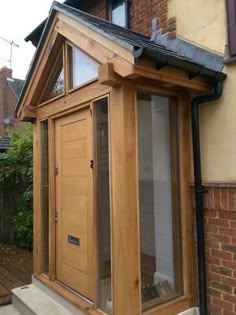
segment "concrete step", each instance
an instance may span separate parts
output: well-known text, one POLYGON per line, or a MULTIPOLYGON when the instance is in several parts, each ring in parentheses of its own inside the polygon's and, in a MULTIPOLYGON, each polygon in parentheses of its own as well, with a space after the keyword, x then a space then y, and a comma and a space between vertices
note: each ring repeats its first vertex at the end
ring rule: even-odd
POLYGON ((200 315, 198 307, 194 307, 178 314, 179 315, 200 315))
POLYGON ((33 284, 39 289, 42 291, 49 297, 65 308, 74 315, 84 315, 85 313, 77 307, 64 298, 53 290, 40 281, 38 280, 33 276, 32 277, 32 284, 33 284))
MULTIPOLYGON (((71 315, 74 314, 70 312, 56 301, 51 298, 41 290, 33 284, 32 284, 18 288, 12 290, 12 304, 19 313, 23 315, 71 315)), ((0 315, 4 315, 1 312, 0 315)))
POLYGON ((10 305, 6 306, 0 307, 0 315, 20 315, 20 314, 15 308, 13 305, 10 305))

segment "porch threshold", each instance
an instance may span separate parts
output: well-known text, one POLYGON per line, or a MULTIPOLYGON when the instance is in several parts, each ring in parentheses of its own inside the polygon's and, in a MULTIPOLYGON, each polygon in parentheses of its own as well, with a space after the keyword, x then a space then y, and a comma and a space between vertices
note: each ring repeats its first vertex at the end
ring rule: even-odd
POLYGON ((41 290, 34 285, 35 284, 32 284, 21 287, 12 290, 12 304, 20 314, 29 315, 34 315, 32 314, 41 315, 73 315, 68 310, 51 298, 41 290))

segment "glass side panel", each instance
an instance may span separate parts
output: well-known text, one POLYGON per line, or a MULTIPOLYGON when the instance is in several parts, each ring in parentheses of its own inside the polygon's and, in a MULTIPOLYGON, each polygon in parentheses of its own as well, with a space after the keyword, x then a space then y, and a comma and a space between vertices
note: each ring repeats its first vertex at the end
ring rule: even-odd
POLYGON ((55 83, 51 92, 49 96, 49 99, 53 98, 62 94, 63 94, 64 90, 64 69, 62 68, 55 83))
POLYGON ((98 70, 99 64, 92 59, 81 51, 80 49, 73 47, 69 47, 69 53, 71 61, 71 84, 70 88, 75 88, 80 86, 98 77, 98 70))
POLYGON ((140 219, 141 245, 141 262, 142 294, 143 309, 147 309, 157 304, 175 297, 182 293, 181 246, 180 217, 179 192, 178 161, 178 151, 177 132, 178 128, 176 104, 170 101, 168 97, 163 97, 139 92, 137 109, 138 129, 139 191, 140 219))
POLYGON ((41 238, 42 236, 41 245, 41 250, 42 256, 41 266, 42 272, 47 274, 49 271, 49 189, 48 166, 48 121, 42 121, 41 124, 41 231, 42 229, 41 238))
POLYGON ((127 5, 125 1, 117 0, 113 1, 112 0, 111 18, 112 23, 113 23, 120 26, 125 27, 127 26, 126 15, 127 5))
POLYGON ((97 176, 96 180, 97 184, 97 197, 98 241, 98 283, 98 297, 99 295, 98 307, 107 313, 111 314, 111 255, 110 232, 110 209, 109 186, 109 152, 108 119, 108 99, 106 98, 95 103, 96 122, 96 126, 95 130, 96 134, 96 154, 97 176))
POLYGON ((44 102, 61 95, 64 93, 64 77, 63 60, 62 51, 61 51, 58 57, 53 66, 50 74, 43 92, 43 96, 41 102, 44 102))

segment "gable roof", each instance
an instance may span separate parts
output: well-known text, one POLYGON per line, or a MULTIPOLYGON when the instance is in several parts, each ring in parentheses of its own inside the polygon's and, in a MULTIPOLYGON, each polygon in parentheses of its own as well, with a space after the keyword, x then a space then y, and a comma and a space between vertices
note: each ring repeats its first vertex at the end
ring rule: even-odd
POLYGON ((13 78, 7 78, 7 81, 10 88, 11 88, 17 99, 19 99, 20 95, 24 85, 24 80, 13 78))
POLYGON ((52 5, 49 15, 29 71, 26 80, 21 96, 16 106, 16 112, 18 111, 22 96, 25 91, 37 62, 45 40, 49 31, 55 16, 57 13, 61 13, 79 23, 117 44, 133 54, 134 60, 146 55, 153 59, 160 68, 166 65, 172 66, 188 72, 190 76, 199 75, 204 75, 211 78, 220 77, 224 78, 226 76, 222 72, 224 61, 223 57, 203 49, 197 51, 202 57, 197 59, 195 54, 183 54, 179 49, 174 49, 170 46, 160 43, 156 40, 152 40, 148 37, 111 23, 67 5, 59 3, 55 1, 52 5), (214 59, 214 63, 210 61, 214 59))
MULTIPOLYGON (((25 39, 26 42, 31 41, 34 46, 37 46, 39 42, 45 26, 47 21, 47 19, 45 19, 29 34, 28 35, 25 39)), ((80 0, 65 0, 64 3, 66 5, 71 6, 78 9, 80 8, 81 2, 80 0)))

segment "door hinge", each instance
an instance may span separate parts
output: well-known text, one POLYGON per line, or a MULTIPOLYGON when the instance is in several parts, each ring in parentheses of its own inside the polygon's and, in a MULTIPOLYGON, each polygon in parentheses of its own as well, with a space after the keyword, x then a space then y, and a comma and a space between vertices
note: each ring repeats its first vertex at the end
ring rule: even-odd
POLYGON ((94 161, 92 160, 90 160, 90 168, 93 169, 94 165, 94 161))
POLYGON ((55 170, 55 175, 58 175, 58 165, 56 165, 55 170))
POLYGON ((58 223, 58 212, 56 210, 55 215, 55 219, 54 217, 55 223, 58 223))

